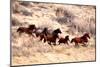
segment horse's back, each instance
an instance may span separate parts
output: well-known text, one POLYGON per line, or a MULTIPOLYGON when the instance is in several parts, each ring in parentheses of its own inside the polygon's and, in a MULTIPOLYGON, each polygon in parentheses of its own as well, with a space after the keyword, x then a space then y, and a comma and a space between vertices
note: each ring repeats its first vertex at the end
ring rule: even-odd
POLYGON ((60 38, 58 42, 63 43, 65 42, 65 39, 64 38, 60 38))

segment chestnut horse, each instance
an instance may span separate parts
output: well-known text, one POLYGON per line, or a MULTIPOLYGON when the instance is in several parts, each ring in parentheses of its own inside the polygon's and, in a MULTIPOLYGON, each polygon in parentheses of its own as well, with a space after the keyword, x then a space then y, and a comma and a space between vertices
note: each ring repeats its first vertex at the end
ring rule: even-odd
POLYGON ((86 47, 88 45, 84 44, 88 42, 88 37, 90 39, 89 33, 85 33, 84 35, 80 37, 76 37, 71 40, 71 44, 73 41, 75 43, 75 47, 79 46, 78 43, 82 43, 84 45, 81 45, 86 47))
POLYGON ((60 38, 58 42, 60 43, 58 44, 63 43, 65 44, 66 42, 68 46, 69 45, 68 42, 69 40, 70 42, 68 34, 67 36, 64 37, 66 38, 60 38))
POLYGON ((17 30, 18 33, 19 31, 19 34, 25 33, 29 35, 30 35, 34 36, 32 34, 35 29, 36 31, 36 27, 33 23, 33 25, 29 25, 28 28, 24 27, 19 27, 17 30))
POLYGON ((50 46, 52 42, 54 46, 55 44, 56 46, 56 39, 59 38, 58 34, 61 33, 62 33, 60 29, 59 28, 55 30, 51 33, 53 34, 48 34, 41 38, 45 40, 43 41, 46 42, 47 41, 50 46))

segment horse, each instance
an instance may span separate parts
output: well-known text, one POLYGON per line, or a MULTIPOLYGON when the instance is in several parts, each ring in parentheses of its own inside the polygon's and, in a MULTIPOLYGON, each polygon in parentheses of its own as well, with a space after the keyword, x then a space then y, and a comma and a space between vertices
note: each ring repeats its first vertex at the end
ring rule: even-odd
POLYGON ((34 32, 37 38, 38 37, 41 35, 45 35, 43 34, 47 35, 48 31, 48 28, 46 27, 42 30, 41 28, 37 28, 34 32))
POLYGON ((58 28, 52 32, 52 35, 55 35, 59 33, 61 34, 62 33, 60 29, 58 28))
POLYGON ((55 30, 51 33, 53 34, 48 34, 41 38, 45 40, 43 41, 46 42, 47 41, 50 46, 52 42, 54 46, 55 44, 56 46, 56 39, 59 38, 58 34, 60 33, 61 34, 62 33, 60 29, 59 28, 55 30))
POLYGON ((30 25, 27 27, 20 27, 17 29, 17 33, 18 31, 20 35, 23 33, 25 33, 29 35, 30 35, 34 36, 32 34, 34 29, 35 30, 36 30, 36 26, 33 24, 34 25, 30 25))
POLYGON ((44 36, 44 43, 47 41, 49 45, 53 45, 51 44, 52 42, 54 46, 55 44, 56 46, 56 39, 60 37, 57 35, 46 35, 48 36, 44 36))
POLYGON ((47 27, 43 28, 45 29, 39 28, 37 28, 36 31, 33 32, 35 33, 36 37, 40 37, 41 42, 43 40, 45 36, 53 34, 53 35, 57 33, 61 33, 61 30, 59 29, 54 30, 53 33, 50 29, 49 31, 47 27))
POLYGON ((48 33, 49 35, 48 28, 45 27, 44 29, 39 36, 40 36, 40 40, 42 41, 45 36, 47 36, 48 33))
POLYGON ((67 45, 69 45, 68 42, 69 40, 70 42, 68 34, 67 36, 64 37, 66 38, 60 38, 58 42, 60 44, 61 43, 65 43, 63 44, 67 43, 67 45))
POLYGON ((37 29, 35 25, 33 24, 32 24, 28 26, 28 29, 31 30, 36 30, 37 29))
POLYGON ((89 33, 85 33, 84 35, 80 37, 76 37, 71 40, 71 43, 75 42, 73 43, 75 43, 75 47, 79 46, 78 43, 82 43, 83 45, 82 46, 86 47, 88 45, 84 44, 88 42, 88 37, 90 39, 89 33))

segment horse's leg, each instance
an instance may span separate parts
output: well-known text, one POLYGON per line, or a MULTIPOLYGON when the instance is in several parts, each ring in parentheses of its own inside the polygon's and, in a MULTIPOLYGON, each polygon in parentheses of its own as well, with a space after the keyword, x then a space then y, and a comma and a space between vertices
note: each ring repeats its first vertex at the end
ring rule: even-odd
POLYGON ((67 45, 69 45, 68 41, 67 43, 66 41, 67 45))
POLYGON ((38 41, 42 41, 42 36, 40 36, 40 40, 38 41))
POLYGON ((83 41, 83 45, 81 46, 86 47, 87 47, 87 46, 83 41))
POLYGON ((51 41, 48 42, 48 43, 53 50, 53 44, 52 46, 51 41))
POLYGON ((47 40, 48 43, 46 35, 43 39, 44 39, 44 44, 47 40))
POLYGON ((40 35, 40 41, 42 41, 44 37, 44 35, 40 35))
POLYGON ((28 33, 28 36, 31 37, 33 35, 30 33, 28 33))
POLYGON ((35 33, 36 37, 39 37, 39 34, 35 33))
POLYGON ((59 44, 57 45, 60 45, 60 41, 59 44))
POLYGON ((31 36, 34 37, 36 36, 31 33, 31 36))
POLYGON ((55 39, 53 43, 55 44, 52 45, 56 46, 56 40, 55 39))
POLYGON ((51 43, 52 42, 48 41, 48 44, 51 45, 51 43))
POLYGON ((56 45, 55 41, 53 45, 56 46, 56 45))
POLYGON ((79 47, 78 43, 75 43, 75 47, 79 47))
POLYGON ((44 38, 44 44, 46 42, 46 38, 44 38))
POLYGON ((32 33, 32 37, 36 38, 37 37, 33 34, 32 33))
POLYGON ((21 34, 23 33, 19 31, 19 36, 23 35, 21 34))
POLYGON ((52 46, 51 42, 48 42, 48 43, 53 50, 53 44, 52 46))

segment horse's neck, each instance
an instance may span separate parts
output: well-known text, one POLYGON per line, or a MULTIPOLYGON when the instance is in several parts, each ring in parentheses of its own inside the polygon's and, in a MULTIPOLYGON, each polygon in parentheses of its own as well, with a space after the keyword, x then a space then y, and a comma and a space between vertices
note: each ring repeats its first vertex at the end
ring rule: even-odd
POLYGON ((75 39, 73 39, 72 38, 71 43, 75 41, 75 39))
POLYGON ((53 34, 55 34, 54 30, 52 33, 53 34))
POLYGON ((58 35, 53 35, 54 40, 55 39, 58 38, 58 35))
POLYGON ((53 34, 57 33, 57 30, 55 30, 51 33, 53 34))
POLYGON ((81 39, 87 39, 87 37, 86 36, 82 36, 81 39))
POLYGON ((66 40, 68 40, 68 38, 63 39, 66 40))

